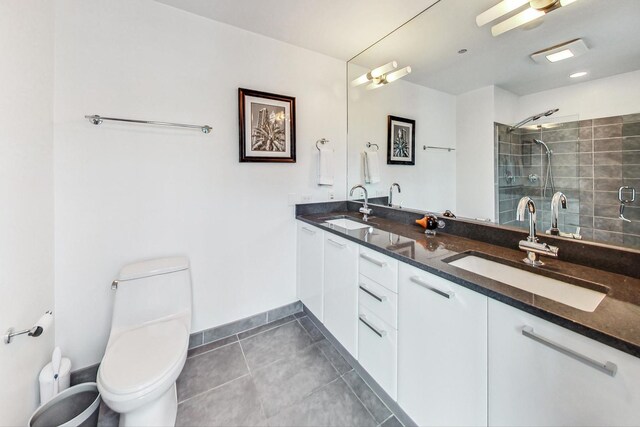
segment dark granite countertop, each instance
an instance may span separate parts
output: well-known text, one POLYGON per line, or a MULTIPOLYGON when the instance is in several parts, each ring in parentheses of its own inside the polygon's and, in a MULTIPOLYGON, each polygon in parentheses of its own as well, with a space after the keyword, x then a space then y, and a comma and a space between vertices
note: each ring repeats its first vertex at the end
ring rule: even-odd
POLYGON ((541 267, 529 267, 522 263, 524 252, 458 236, 439 231, 436 236, 426 236, 421 227, 408 225, 380 217, 370 217, 369 222, 375 229, 372 234, 365 229, 353 230, 335 229, 323 221, 340 216, 352 217, 360 221, 361 215, 351 211, 298 215, 297 219, 335 234, 468 288, 632 355, 640 358, 640 279, 549 258, 543 258, 545 265, 541 267), (519 268, 554 277, 562 275, 566 282, 573 283, 577 280, 605 286, 610 291, 594 312, 586 312, 450 265, 443 260, 464 252, 477 252, 499 258, 519 268))

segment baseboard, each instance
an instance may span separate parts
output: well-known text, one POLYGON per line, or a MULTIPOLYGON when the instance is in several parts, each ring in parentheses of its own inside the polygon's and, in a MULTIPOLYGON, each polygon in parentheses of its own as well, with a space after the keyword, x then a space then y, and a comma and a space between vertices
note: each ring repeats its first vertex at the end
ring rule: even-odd
POLYGON ((347 361, 353 366, 356 371, 372 390, 380 399, 394 414, 403 425, 407 427, 416 427, 418 426, 404 411, 393 398, 390 397, 384 390, 368 373, 359 363, 338 341, 307 307, 303 303, 302 307, 304 312, 320 330, 323 334, 347 361))

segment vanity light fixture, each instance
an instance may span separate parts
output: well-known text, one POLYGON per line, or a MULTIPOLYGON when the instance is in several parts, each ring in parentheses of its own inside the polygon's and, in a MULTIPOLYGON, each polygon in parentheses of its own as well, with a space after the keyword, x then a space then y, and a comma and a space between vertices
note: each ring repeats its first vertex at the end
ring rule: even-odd
POLYGON ((410 66, 408 66, 401 69, 388 74, 383 75, 378 78, 374 78, 371 84, 367 86, 367 90, 376 89, 385 85, 393 82, 411 73, 412 70, 410 66))
POLYGON ((367 83, 371 83, 367 87, 367 89, 374 89, 385 85, 401 78, 405 76, 411 72, 411 67, 406 67, 396 71, 397 66, 398 66, 396 61, 392 61, 368 72, 353 80, 350 84, 354 87, 367 83))
POLYGON ((494 37, 533 21, 558 8, 566 6, 578 0, 502 0, 501 2, 477 16, 476 21, 477 25, 481 27, 502 17, 520 9, 527 4, 528 8, 514 15, 495 25, 490 29, 494 37))
POLYGON ((587 75, 588 73, 584 71, 582 72, 578 72, 574 73, 569 76, 571 78, 579 78, 587 75))
POLYGON ((541 64, 545 64, 550 62, 553 63, 567 59, 580 56, 587 52, 589 49, 582 39, 575 39, 531 54, 531 58, 536 62, 541 64))

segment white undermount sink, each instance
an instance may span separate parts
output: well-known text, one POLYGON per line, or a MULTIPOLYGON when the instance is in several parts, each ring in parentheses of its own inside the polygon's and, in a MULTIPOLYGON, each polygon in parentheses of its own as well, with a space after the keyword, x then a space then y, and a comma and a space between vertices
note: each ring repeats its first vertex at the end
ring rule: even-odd
POLYGON ((564 304, 588 312, 593 312, 605 297, 605 293, 579 286, 510 266, 473 255, 469 255, 462 258, 449 262, 449 264, 488 278, 504 283, 517 288, 564 304))
POLYGON ((343 218, 336 219, 328 220, 325 222, 348 230, 354 230, 371 227, 370 225, 343 218))

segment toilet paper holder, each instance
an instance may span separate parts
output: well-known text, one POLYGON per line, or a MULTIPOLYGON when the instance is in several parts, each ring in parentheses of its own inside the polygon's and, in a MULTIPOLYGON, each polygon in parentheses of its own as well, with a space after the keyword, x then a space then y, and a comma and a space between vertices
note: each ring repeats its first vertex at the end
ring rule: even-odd
POLYGON ((39 337, 44 331, 51 324, 53 317, 53 313, 49 310, 35 323, 33 327, 21 331, 15 332, 14 328, 9 328, 3 338, 4 344, 10 344, 13 338, 17 336, 27 334, 33 337, 39 337))

